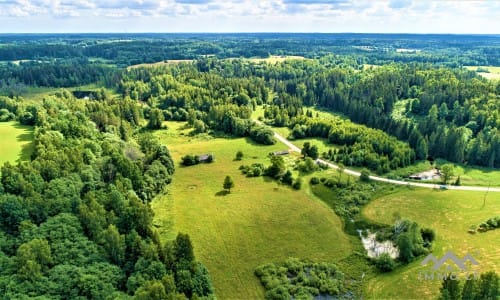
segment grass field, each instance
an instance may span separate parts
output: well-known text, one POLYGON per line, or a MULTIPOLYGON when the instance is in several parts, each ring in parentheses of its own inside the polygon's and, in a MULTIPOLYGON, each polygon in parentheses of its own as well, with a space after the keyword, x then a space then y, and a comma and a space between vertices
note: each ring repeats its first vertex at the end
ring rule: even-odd
POLYGON ((182 63, 189 63, 195 61, 191 59, 186 59, 184 60, 167 60, 159 62, 153 63, 146 63, 129 66, 127 69, 139 68, 144 67, 148 68, 149 67, 156 67, 165 66, 182 63))
POLYGON ((32 151, 32 147, 33 131, 32 127, 20 125, 18 122, 0 122, 0 135, 1 139, 0 146, 0 167, 6 162, 16 163, 19 160, 28 160, 32 151))
POLYGON ((181 156, 190 153, 196 154, 213 153, 216 159, 215 163, 186 167, 178 166, 168 195, 154 201, 153 206, 156 216, 154 222, 163 239, 173 239, 177 232, 186 232, 190 234, 197 256, 209 269, 219 299, 254 299, 263 298, 263 289, 253 273, 256 266, 266 263, 282 261, 288 257, 306 258, 321 261, 337 261, 347 256, 352 250, 348 237, 343 233, 341 221, 331 209, 308 193, 307 189, 296 191, 264 178, 245 178, 237 168, 242 164, 250 164, 255 161, 268 163, 267 154, 272 151, 282 150, 283 145, 265 146, 256 145, 247 139, 213 138, 206 136, 192 137, 182 123, 167 122, 169 129, 156 132, 158 137, 168 146, 174 159, 178 163, 181 156), (232 176, 235 182, 235 186, 227 196, 222 191, 222 183, 226 175, 232 176), (234 161, 235 152, 242 150, 245 156, 242 161, 234 161))
POLYGON ((307 59, 302 56, 279 56, 273 55, 267 58, 250 58, 249 60, 256 63, 260 63, 263 62, 271 64, 275 64, 279 62, 282 62, 286 60, 302 60, 307 59))
MULTIPOLYGON (((271 64, 275 64, 279 62, 282 62, 286 60, 300 60, 307 59, 302 56, 274 56, 274 55, 267 58, 249 58, 246 60, 256 63, 260 63, 262 62, 271 64)), ((167 60, 159 62, 153 63, 147 63, 135 65, 128 67, 128 69, 144 67, 156 67, 182 63, 189 63, 195 61, 192 59, 186 59, 182 60, 167 60)), ((230 60, 237 58, 226 58, 230 60)))
MULTIPOLYGON (((408 218, 418 222, 421 226, 433 228, 437 234, 433 252, 435 256, 440 257, 449 249, 461 257, 470 252, 479 263, 478 273, 492 270, 500 272, 500 230, 483 233, 471 234, 467 232, 471 225, 476 225, 500 213, 500 193, 487 193, 485 208, 483 204, 485 193, 459 191, 441 191, 417 189, 413 190, 403 188, 400 192, 385 196, 375 200, 368 204, 363 211, 363 215, 371 220, 388 224, 393 224, 393 214, 397 212, 404 218, 408 218)), ((419 271, 428 271, 430 266, 419 266, 423 258, 419 259, 408 265, 393 272, 375 277, 369 281, 366 287, 366 296, 371 299, 425 299, 436 298, 441 281, 422 281, 418 279, 419 271)))
POLYGON ((466 66, 465 68, 470 69, 468 70, 476 71, 477 73, 478 74, 488 79, 492 80, 492 79, 496 80, 500 80, 500 67, 488 66, 466 66), (488 70, 488 72, 477 72, 478 69, 479 68, 488 70))
MULTIPOLYGON (((455 174, 450 181, 454 182, 459 175, 460 177, 461 185, 476 186, 500 186, 500 170, 498 169, 474 166, 474 167, 451 163, 455 165, 454 173, 455 174)), ((433 166, 427 161, 420 161, 408 167, 392 171, 385 175, 386 177, 399 179, 408 177, 409 175, 432 169, 436 164, 439 166, 450 162, 444 160, 438 159, 433 166)))

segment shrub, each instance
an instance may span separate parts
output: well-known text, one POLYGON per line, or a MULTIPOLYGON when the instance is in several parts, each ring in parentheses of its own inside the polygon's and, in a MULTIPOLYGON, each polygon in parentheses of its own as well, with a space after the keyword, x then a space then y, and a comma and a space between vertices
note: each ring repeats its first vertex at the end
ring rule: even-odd
POLYGON ((238 151, 236 154, 236 155, 235 159, 239 161, 240 159, 241 161, 244 155, 242 151, 238 151))
POLYGON ((434 241, 436 234, 434 230, 430 228, 422 228, 421 231, 421 235, 424 241, 430 242, 429 243, 434 241))
POLYGON ((480 223, 477 230, 479 232, 484 232, 495 229, 500 228, 500 216, 496 216, 498 217, 493 217, 484 222, 480 223))
POLYGON ((258 177, 262 175, 263 173, 263 169, 258 167, 253 167, 251 174, 252 174, 252 177, 258 177))
POLYGON ((282 176, 281 180, 284 184, 291 185, 292 185, 293 181, 293 179, 292 174, 290 170, 287 170, 283 176, 282 176))
POLYGON ((181 164, 185 166, 190 166, 194 165, 199 164, 199 160, 198 156, 194 155, 192 155, 188 154, 181 158, 181 164))
POLYGON ((370 174, 368 170, 365 169, 361 171, 360 179, 361 181, 368 182, 370 179, 370 174))
POLYGON ((302 179, 300 178, 298 178, 293 182, 292 187, 297 190, 300 190, 302 185, 302 179))
POLYGON ((320 183, 320 179, 319 179, 316 177, 312 177, 310 180, 310 184, 315 185, 319 184, 320 183))
POLYGON ((396 264, 393 258, 390 257, 390 255, 386 253, 382 253, 375 261, 376 268, 383 272, 389 272, 393 270, 396 266, 396 264))
POLYGON ((331 178, 331 179, 326 180, 324 183, 324 185, 330 188, 334 187, 335 185, 336 187, 336 180, 335 180, 331 178))

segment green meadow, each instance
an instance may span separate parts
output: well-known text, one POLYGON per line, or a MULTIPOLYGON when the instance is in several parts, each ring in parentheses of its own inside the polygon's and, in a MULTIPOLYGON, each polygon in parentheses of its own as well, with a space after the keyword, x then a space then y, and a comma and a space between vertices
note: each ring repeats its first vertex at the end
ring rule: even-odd
MULTIPOLYGON (((462 164, 450 163, 454 165, 454 175, 449 182, 453 182, 460 176, 461 185, 468 186, 500 186, 500 172, 498 169, 475 166, 469 166, 462 164)), ((432 166, 428 161, 419 161, 408 167, 395 170, 388 173, 385 176, 389 178, 406 178, 410 175, 416 173, 429 170, 433 168, 437 165, 438 166, 449 163, 449 162, 438 158, 432 166)), ((440 182, 437 180, 433 182, 440 182)))
POLYGON ((248 299, 263 298, 264 291, 254 273, 255 268, 264 263, 284 261, 288 256, 319 261, 337 261, 349 255, 352 250, 348 237, 343 233, 341 221, 327 205, 309 194, 306 187, 298 192, 263 177, 247 178, 238 171, 239 165, 257 162, 268 163, 268 152, 283 150, 283 145, 263 146, 257 145, 245 138, 214 138, 207 135, 190 136, 190 129, 186 129, 182 123, 166 122, 169 129, 155 132, 161 141, 167 145, 177 165, 175 174, 167 195, 153 201, 152 205, 155 212, 154 224, 164 240, 173 239, 178 231, 190 234, 196 255, 209 269, 219 299, 248 299), (216 162, 187 167, 180 166, 179 162, 182 155, 213 153, 216 162), (230 175, 234 179, 235 185, 230 194, 223 193, 222 183, 226 175, 230 175), (243 161, 234 161, 235 153, 240 150, 244 152, 243 161))
POLYGON ((6 162, 15 163, 19 160, 28 160, 32 151, 33 127, 21 125, 18 122, 0 122, 0 166, 6 162))
MULTIPOLYGON (((500 193, 489 193, 458 191, 442 191, 422 189, 409 189, 403 188, 399 192, 378 198, 369 203, 362 211, 363 216, 371 220, 388 224, 393 224, 395 214, 416 221, 423 227, 431 227, 436 231, 437 237, 433 247, 433 253, 436 257, 440 257, 448 251, 453 251, 457 256, 462 257, 469 253, 479 262, 479 266, 475 270, 480 273, 492 270, 500 273, 500 230, 495 230, 482 233, 471 234, 467 232, 471 225, 478 225, 491 217, 498 215, 500 211, 500 193)), ((371 299, 422 299, 437 298, 441 281, 423 281, 418 278, 419 272, 425 272, 430 270, 431 266, 420 266, 423 257, 404 267, 397 268, 395 271, 377 276, 369 281, 365 290, 365 295, 371 299)))

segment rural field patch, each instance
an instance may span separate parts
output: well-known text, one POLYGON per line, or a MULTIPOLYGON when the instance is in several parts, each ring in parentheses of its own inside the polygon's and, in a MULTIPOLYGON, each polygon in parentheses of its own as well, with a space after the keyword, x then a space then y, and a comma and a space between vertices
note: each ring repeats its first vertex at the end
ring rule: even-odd
POLYGON ((346 257, 352 250, 348 237, 344 234, 340 220, 329 207, 319 200, 307 195, 306 190, 296 191, 263 177, 247 178, 238 170, 239 165, 257 162, 269 163, 267 156, 269 152, 283 150, 283 145, 263 146, 257 145, 245 138, 211 138, 206 136, 196 137, 190 136, 183 123, 167 122, 168 129, 156 132, 162 142, 167 145, 176 163, 176 172, 167 195, 155 200, 152 205, 156 215, 154 223, 164 240, 173 239, 177 232, 189 233, 193 242, 196 255, 209 269, 219 299, 262 298, 264 291, 254 273, 256 266, 271 262, 283 262, 287 257, 333 262, 346 257), (178 164, 182 155, 212 153, 215 157, 215 163, 184 167, 178 164), (225 175, 229 175, 234 179, 235 185, 230 194, 224 195, 222 185, 225 175), (238 149, 244 152, 243 161, 233 160, 238 149))
POLYGON ((29 126, 23 126, 16 122, 2 122, 0 125, 0 166, 7 162, 7 161, 14 164, 19 160, 28 160, 32 151, 33 128, 29 126))
MULTIPOLYGON (((385 196, 372 201, 363 210, 363 216, 371 220, 388 224, 393 224, 395 214, 415 221, 423 227, 429 227, 434 229, 437 235, 432 254, 439 258, 448 251, 452 251, 462 258, 468 252, 480 263, 476 270, 479 274, 492 270, 500 272, 500 231, 496 230, 473 234, 468 233, 470 226, 477 225, 498 214, 500 210, 500 193, 489 193, 458 191, 444 191, 417 189, 404 189, 399 192, 385 196)), ((398 268, 392 272, 380 275, 370 280, 366 287, 365 295, 370 295, 371 299, 417 299, 437 297, 441 281, 426 281, 418 280, 419 272, 428 270, 430 268, 419 264, 425 257, 421 257, 408 265, 398 268)))

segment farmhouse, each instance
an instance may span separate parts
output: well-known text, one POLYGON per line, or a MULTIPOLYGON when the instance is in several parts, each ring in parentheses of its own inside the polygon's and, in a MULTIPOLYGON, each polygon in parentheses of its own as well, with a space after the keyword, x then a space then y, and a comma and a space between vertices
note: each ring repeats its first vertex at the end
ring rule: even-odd
POLYGON ((276 151, 272 153, 275 156, 288 155, 289 153, 289 151, 287 150, 284 150, 280 151, 276 151))
POLYGON ((97 93, 94 91, 88 91, 79 90, 75 91, 72 91, 73 96, 78 99, 91 100, 96 99, 97 97, 97 93))
POLYGON ((213 154, 201 154, 203 155, 199 155, 198 158, 199 162, 204 162, 208 163, 213 161, 214 159, 214 158, 213 154))
POLYGON ((418 180, 432 180, 440 177, 440 173, 439 170, 435 169, 433 169, 431 170, 414 174, 410 175, 409 178, 409 179, 418 180))

